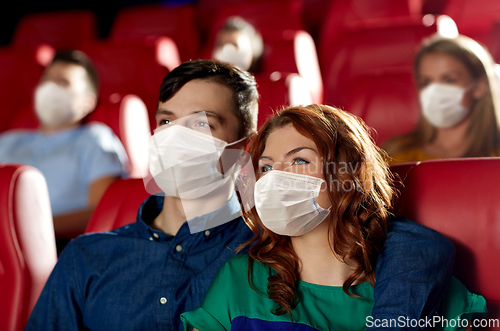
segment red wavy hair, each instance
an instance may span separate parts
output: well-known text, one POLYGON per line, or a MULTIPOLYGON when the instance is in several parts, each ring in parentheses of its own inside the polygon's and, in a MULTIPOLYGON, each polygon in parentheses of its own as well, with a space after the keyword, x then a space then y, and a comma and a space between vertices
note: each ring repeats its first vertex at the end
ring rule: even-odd
MULTIPOLYGON (((325 221, 329 222, 328 230, 332 252, 342 259, 350 259, 356 263, 357 267, 343 284, 343 290, 347 295, 354 296, 347 289, 364 273, 371 284, 375 284, 375 270, 376 262, 386 240, 389 213, 393 191, 391 185, 391 179, 384 152, 375 145, 360 119, 344 111, 324 105, 312 105, 305 107, 288 107, 268 119, 249 144, 249 151, 258 177, 258 161, 265 148, 267 138, 275 130, 290 124, 301 134, 314 141, 322 160, 326 183, 348 183, 352 186, 348 189, 341 184, 338 190, 329 190, 328 194, 332 205, 332 211, 325 221), (335 171, 339 164, 350 165, 341 171, 335 171)), ((255 289, 251 279, 253 261, 259 261, 270 267, 276 272, 269 277, 267 289, 269 297, 278 304, 278 308, 273 310, 272 314, 281 315, 287 312, 293 318, 292 311, 297 303, 295 291, 299 276, 299 260, 292 247, 290 237, 276 234, 264 227, 254 207, 244 217, 247 224, 254 233, 254 239, 244 244, 242 248, 249 245, 249 284, 255 289)))

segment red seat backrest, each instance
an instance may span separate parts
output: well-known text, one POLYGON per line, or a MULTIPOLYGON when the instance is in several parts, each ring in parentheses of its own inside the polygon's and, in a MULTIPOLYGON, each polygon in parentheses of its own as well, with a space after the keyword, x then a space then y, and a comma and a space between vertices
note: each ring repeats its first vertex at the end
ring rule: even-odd
MULTIPOLYGON (((135 42, 115 44, 104 42, 86 43, 79 48, 88 55, 95 65, 99 74, 101 84, 100 93, 103 95, 111 95, 114 93, 135 94, 141 98, 147 106, 151 121, 156 111, 158 98, 158 91, 163 79, 169 71, 161 59, 169 54, 160 54, 164 51, 158 42, 151 45, 135 42)), ((178 58, 178 54, 173 54, 173 56, 178 58)))
POLYGON ((3 102, 0 110, 0 132, 8 129, 11 123, 17 115, 20 109, 33 105, 33 94, 36 86, 43 71, 43 67, 36 62, 35 57, 35 48, 25 48, 19 49, 5 48, 0 50, 0 81, 2 88, 0 88, 0 100, 3 102))
POLYGON ((371 133, 377 144, 381 145, 390 138, 408 133, 414 130, 419 119, 420 113, 418 94, 414 85, 413 78, 411 72, 405 71, 397 73, 383 72, 379 75, 368 76, 359 79, 352 84, 349 90, 346 105, 346 110, 362 118, 368 126, 374 129, 371 133))
POLYGON ((500 284, 497 279, 500 272, 500 266, 497 262, 500 255, 500 206, 498 202, 500 198, 500 178, 497 173, 500 168, 500 158, 479 158, 475 159, 463 159, 428 161, 421 162, 414 166, 406 181, 405 187, 399 202, 397 213, 435 230, 449 238, 455 245, 457 253, 454 274, 460 280, 473 292, 483 295, 487 300, 490 313, 489 317, 500 317, 500 284))
POLYGON ((325 92, 324 97, 326 103, 345 106, 346 98, 351 83, 361 76, 375 73, 380 70, 395 69, 407 69, 411 70, 414 58, 420 46, 423 39, 437 32, 441 22, 450 22, 441 17, 435 21, 431 15, 424 19, 420 16, 415 19, 407 19, 399 21, 393 21, 381 20, 367 24, 363 23, 352 27, 351 31, 346 31, 338 41, 321 45, 324 57, 320 62, 323 72, 325 92))
MULTIPOLYGON (((323 25, 321 29, 319 38, 320 42, 320 46, 333 42, 343 34, 345 30, 349 30, 349 25, 357 22, 383 19, 386 23, 395 19, 406 18, 417 15, 420 16, 422 8, 422 0, 342 0, 340 1, 332 1, 330 6, 327 10, 323 25)), ((324 52, 321 50, 321 57, 323 57, 324 52)))
POLYGON ((145 190, 143 179, 120 179, 110 185, 101 199, 93 214, 91 219, 88 224, 85 233, 110 231, 125 225, 135 222, 138 209, 144 200, 151 195, 145 190))
POLYGON ((29 166, 0 163, 0 286, 2 297, 0 304, 0 329, 10 331, 23 330, 29 316, 51 272, 57 261, 57 257, 54 230, 48 192, 44 177, 38 170, 29 166))
POLYGON ((209 41, 213 44, 213 40, 215 35, 230 16, 240 16, 246 20, 255 27, 257 31, 263 33, 267 31, 282 30, 290 29, 295 30, 303 30, 304 26, 302 20, 302 0, 244 0, 242 1, 227 1, 221 5, 215 13, 215 18, 211 24, 209 41))
POLYGON ((195 7, 190 5, 171 7, 156 5, 145 5, 141 6, 136 6, 123 9, 118 13, 113 23, 110 34, 110 39, 114 42, 154 40, 161 36, 167 36, 173 39, 178 47, 182 61, 186 61, 196 58, 198 54, 200 41, 196 27, 195 20, 195 7))
POLYGON ((485 45, 486 45, 495 21, 500 20, 500 1, 494 0, 477 0, 473 1, 465 0, 448 0, 443 10, 443 14, 450 16, 456 23, 461 34, 468 36, 485 45))
POLYGON ((275 71, 299 73, 307 82, 310 88, 313 103, 323 103, 323 84, 315 43, 311 36, 308 32, 301 30, 285 30, 283 31, 269 31, 263 33, 264 47, 264 51, 262 61, 262 72, 271 73, 275 71))
POLYGON ((260 95, 259 102, 258 125, 258 129, 265 122, 267 118, 284 107, 290 105, 306 105, 311 103, 311 97, 307 83, 302 77, 295 73, 288 73, 274 72, 270 74, 268 73, 259 74, 255 75, 260 95))
POLYGON ((59 49, 78 48, 79 43, 95 39, 96 35, 96 27, 97 27, 95 14, 89 10, 75 10, 71 11, 63 11, 39 13, 27 15, 20 20, 14 34, 12 42, 13 46, 34 46, 40 43, 47 43, 59 49))

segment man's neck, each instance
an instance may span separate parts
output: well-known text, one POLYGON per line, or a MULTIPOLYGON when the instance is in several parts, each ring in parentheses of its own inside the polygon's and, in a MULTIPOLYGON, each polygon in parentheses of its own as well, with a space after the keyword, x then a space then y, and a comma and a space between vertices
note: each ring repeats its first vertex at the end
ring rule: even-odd
POLYGON ((42 125, 41 124, 40 131, 43 133, 47 135, 53 134, 59 132, 73 128, 77 127, 82 123, 78 122, 74 122, 76 123, 73 123, 58 127, 50 127, 42 125))
POLYGON ((163 208, 159 215, 155 219, 151 225, 154 229, 159 230, 169 235, 176 235, 181 226, 186 222, 186 218, 184 210, 181 199, 174 197, 165 196, 163 208))
POLYGON ((206 195, 197 199, 186 199, 182 200, 181 198, 165 196, 163 209, 153 222, 152 227, 169 235, 176 235, 181 226, 188 220, 201 216, 209 214, 223 207, 230 200, 234 193, 234 184, 231 180, 227 180, 218 188, 206 195))

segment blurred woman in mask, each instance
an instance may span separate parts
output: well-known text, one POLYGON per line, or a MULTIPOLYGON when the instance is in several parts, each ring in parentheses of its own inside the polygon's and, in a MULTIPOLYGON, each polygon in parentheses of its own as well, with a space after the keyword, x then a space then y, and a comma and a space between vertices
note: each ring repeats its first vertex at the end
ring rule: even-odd
POLYGON ((452 39, 440 37, 434 37, 424 43, 414 62, 414 72, 419 94, 421 109, 421 118, 415 131, 403 136, 394 138, 383 146, 392 158, 391 164, 442 158, 481 157, 496 156, 500 155, 500 135, 499 131, 500 115, 499 90, 494 71, 494 62, 490 54, 479 43, 465 36, 459 36, 452 39))
POLYGON ((85 124, 85 117, 95 109, 97 103, 99 83, 97 71, 87 56, 78 50, 59 51, 45 70, 35 91, 34 108, 40 124, 39 129, 31 131, 25 130, 11 130, 0 135, 0 162, 28 164, 37 168, 42 172, 47 182, 59 252, 71 238, 83 233, 95 207, 109 185, 126 173, 127 155, 120 141, 108 126, 97 123, 85 124))
POLYGON ((212 58, 219 61, 229 63, 237 66, 244 70, 255 73, 260 71, 260 60, 262 56, 264 47, 262 37, 252 24, 249 23, 239 16, 234 16, 227 19, 224 25, 217 33, 215 38, 215 42, 212 53, 212 58))

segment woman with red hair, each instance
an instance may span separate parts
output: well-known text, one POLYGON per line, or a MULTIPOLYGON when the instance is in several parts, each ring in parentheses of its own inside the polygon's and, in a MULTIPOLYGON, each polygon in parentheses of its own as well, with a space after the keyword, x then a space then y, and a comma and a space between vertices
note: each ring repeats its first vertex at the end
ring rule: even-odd
MULTIPOLYGON (((249 249, 248 255, 236 256, 227 262, 212 284, 200 309, 181 315, 187 330, 272 330, 289 327, 294 330, 363 330, 376 324, 387 323, 387 327, 402 327, 401 323, 415 323, 407 320, 379 321, 372 319, 377 260, 386 240, 391 216, 390 209, 393 196, 390 175, 383 151, 376 146, 359 120, 346 112, 328 106, 313 105, 305 107, 292 107, 283 110, 266 122, 250 144, 249 149, 258 180, 254 190, 255 206, 244 218, 256 236, 247 245, 249 249)), ((453 300, 443 300, 447 319, 470 320, 473 314, 466 315, 466 307, 473 307, 475 312, 487 312, 484 298, 467 292, 457 280, 452 279, 448 291, 454 294, 453 300)))

